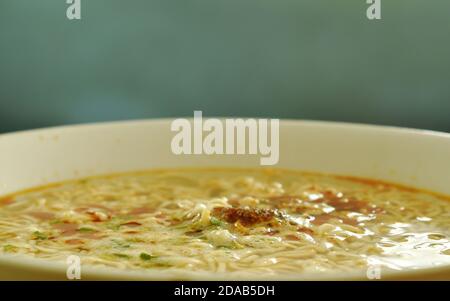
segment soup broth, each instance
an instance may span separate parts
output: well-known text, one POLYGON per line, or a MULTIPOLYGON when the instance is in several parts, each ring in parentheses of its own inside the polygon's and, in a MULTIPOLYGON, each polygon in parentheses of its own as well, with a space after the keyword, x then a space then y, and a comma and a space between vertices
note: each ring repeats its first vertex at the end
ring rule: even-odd
POLYGON ((184 271, 253 277, 278 277, 295 274, 298 278, 308 274, 365 272, 373 266, 396 270, 416 269, 450 264, 450 202, 443 197, 423 191, 370 180, 276 169, 206 169, 158 170, 82 179, 34 189, 0 199, 0 253, 26 255, 64 263, 69 255, 79 255, 82 265, 97 267, 110 267, 129 270, 184 271))

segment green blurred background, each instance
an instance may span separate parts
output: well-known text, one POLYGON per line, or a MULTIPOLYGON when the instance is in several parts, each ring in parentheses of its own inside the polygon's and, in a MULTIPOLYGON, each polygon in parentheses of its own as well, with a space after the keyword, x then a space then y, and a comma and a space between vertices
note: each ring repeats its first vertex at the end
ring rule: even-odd
POLYGON ((97 121, 193 115, 193 110, 203 110, 204 115, 246 116, 335 120, 394 125, 450 131, 450 0, 382 0, 382 21, 368 21, 365 14, 366 0, 104 0, 82 0, 82 21, 67 21, 65 12, 67 5, 65 0, 0 0, 0 132, 55 125, 97 121))

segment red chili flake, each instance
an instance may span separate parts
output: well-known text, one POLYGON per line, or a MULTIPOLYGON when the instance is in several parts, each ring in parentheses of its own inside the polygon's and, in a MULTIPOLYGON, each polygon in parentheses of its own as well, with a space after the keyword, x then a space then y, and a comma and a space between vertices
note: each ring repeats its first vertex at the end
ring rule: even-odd
POLYGON ((133 215, 137 215, 149 213, 153 213, 155 210, 154 208, 142 207, 138 208, 136 208, 129 211, 129 214, 133 215))
POLYGON ((169 221, 170 225, 175 226, 173 225, 177 225, 183 222, 182 221, 182 220, 177 219, 173 219, 169 221))
POLYGON ((111 215, 103 212, 93 211, 87 211, 86 213, 88 214, 93 222, 102 222, 110 219, 111 217, 111 215), (105 219, 103 219, 102 214, 106 215, 105 219))
POLYGON ((306 234, 313 235, 314 233, 315 232, 311 229, 306 227, 298 227, 297 230, 299 232, 305 233, 306 234))
POLYGON ((14 199, 12 198, 4 198, 6 199, 1 199, 0 202, 0 206, 6 206, 11 204, 14 203, 14 199))
POLYGON ((49 212, 45 212, 35 211, 36 212, 31 212, 28 214, 38 219, 43 220, 49 220, 54 218, 54 214, 49 212))
POLYGON ((347 218, 343 217, 344 218, 339 218, 343 223, 349 225, 353 226, 357 226, 358 225, 358 221, 356 220, 351 218, 347 218))
POLYGON ((322 214, 320 215, 314 216, 314 220, 311 223, 315 225, 321 225, 325 223, 334 218, 336 218, 332 215, 328 214, 322 214))
POLYGON ((103 237, 105 237, 94 233, 85 233, 78 235, 83 238, 90 239, 98 239, 103 237))
POLYGON ((135 227, 143 225, 142 224, 138 222, 134 221, 129 221, 131 222, 127 222, 120 225, 123 226, 135 227))
POLYGON ((64 236, 68 236, 73 235, 77 233, 78 226, 77 224, 69 223, 59 223, 57 224, 53 224, 53 227, 58 230, 60 230, 62 235, 64 236))
POLYGON ((84 242, 82 240, 78 239, 68 239, 70 240, 66 240, 65 243, 73 245, 79 244, 83 244, 84 242))
POLYGON ((289 234, 290 235, 286 235, 285 237, 287 240, 298 241, 301 239, 295 235, 289 234))
POLYGON ((217 207, 212 210, 212 215, 229 223, 234 223, 238 221, 245 226, 250 226, 255 224, 264 222, 268 222, 274 219, 275 215, 275 211, 266 209, 253 209, 235 208, 217 207))
POLYGON ((342 210, 359 212, 361 211, 368 208, 368 203, 366 202, 357 200, 353 198, 333 198, 325 202, 329 205, 333 207, 338 211, 344 211, 342 210))

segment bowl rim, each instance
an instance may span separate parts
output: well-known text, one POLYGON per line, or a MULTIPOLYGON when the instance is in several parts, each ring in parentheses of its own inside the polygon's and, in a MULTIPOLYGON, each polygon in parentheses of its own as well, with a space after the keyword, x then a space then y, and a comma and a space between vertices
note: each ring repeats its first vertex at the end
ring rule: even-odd
MULTIPOLYGON (((350 128, 368 130, 376 130, 386 132, 394 132, 424 135, 429 136, 435 136, 439 137, 450 138, 450 132, 399 126, 391 125, 383 125, 367 123, 354 122, 321 120, 280 118, 280 125, 287 126, 299 125, 310 126, 316 126, 325 127, 330 126, 344 128, 350 128)), ((33 134, 48 131, 75 130, 79 130, 91 128, 102 128, 122 126, 135 126, 153 123, 168 123, 180 118, 189 120, 193 120, 193 116, 180 116, 178 117, 152 118, 146 119, 137 119, 110 121, 105 121, 81 123, 67 124, 36 128, 32 129, 27 129, 0 133, 0 138, 20 135, 25 134, 33 134)), ((229 118, 238 119, 264 119, 266 118, 254 117, 242 117, 220 116, 204 116, 203 118, 224 120, 229 118)))

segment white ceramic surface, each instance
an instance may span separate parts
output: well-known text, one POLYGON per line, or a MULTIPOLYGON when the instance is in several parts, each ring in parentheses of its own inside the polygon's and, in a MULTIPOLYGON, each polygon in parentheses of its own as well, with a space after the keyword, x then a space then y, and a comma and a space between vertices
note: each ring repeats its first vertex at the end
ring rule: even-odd
MULTIPOLYGON (((259 156, 239 155, 173 155, 169 146, 174 133, 170 131, 170 120, 139 121, 106 123, 52 128, 0 135, 0 196, 38 185, 70 179, 101 174, 169 167, 227 166, 240 167, 259 167, 259 156)), ((280 125, 280 159, 278 167, 365 177, 384 180, 426 189, 450 195, 450 134, 419 130, 341 123, 283 120, 280 125)), ((34 259, 11 256, 0 256, 0 279, 65 279, 65 266, 34 259)), ((204 279, 205 275, 171 275, 162 273, 114 272, 88 268, 83 271, 83 279, 179 279, 183 278, 204 279)), ((390 278, 414 279, 431 278, 450 278, 449 268, 444 268, 389 275, 390 278)), ((363 275, 330 275, 326 278, 346 279, 363 277, 363 275)), ((208 279, 227 278, 223 275, 210 275, 208 279)), ((324 276, 310 275, 314 279, 324 276)))

